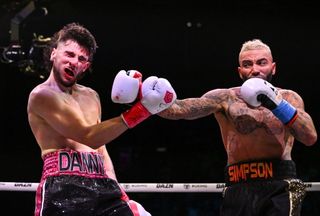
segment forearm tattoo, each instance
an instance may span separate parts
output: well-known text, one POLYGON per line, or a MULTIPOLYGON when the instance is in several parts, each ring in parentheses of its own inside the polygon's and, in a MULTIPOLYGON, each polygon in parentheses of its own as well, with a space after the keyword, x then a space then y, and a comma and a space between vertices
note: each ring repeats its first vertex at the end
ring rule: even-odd
POLYGON ((224 100, 224 99, 218 96, 208 94, 203 97, 199 98, 189 98, 181 100, 176 100, 176 102, 168 109, 160 113, 159 115, 165 118, 174 119, 194 119, 203 117, 212 114, 221 108, 221 104, 224 100))

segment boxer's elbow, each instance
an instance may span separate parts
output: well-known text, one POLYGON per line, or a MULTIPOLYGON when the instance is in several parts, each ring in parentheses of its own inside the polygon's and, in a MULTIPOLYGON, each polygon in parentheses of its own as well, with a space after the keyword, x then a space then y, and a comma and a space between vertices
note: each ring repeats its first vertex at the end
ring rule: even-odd
POLYGON ((303 143, 307 146, 311 146, 315 144, 317 141, 317 134, 315 130, 313 131, 311 131, 307 136, 303 143))

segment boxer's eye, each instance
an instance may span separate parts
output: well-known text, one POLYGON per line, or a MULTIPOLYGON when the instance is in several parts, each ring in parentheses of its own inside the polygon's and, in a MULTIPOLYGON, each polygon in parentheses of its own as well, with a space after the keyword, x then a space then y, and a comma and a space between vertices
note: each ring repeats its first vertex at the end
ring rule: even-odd
POLYGON ((251 67, 253 64, 251 61, 243 61, 242 63, 242 67, 247 68, 251 67))

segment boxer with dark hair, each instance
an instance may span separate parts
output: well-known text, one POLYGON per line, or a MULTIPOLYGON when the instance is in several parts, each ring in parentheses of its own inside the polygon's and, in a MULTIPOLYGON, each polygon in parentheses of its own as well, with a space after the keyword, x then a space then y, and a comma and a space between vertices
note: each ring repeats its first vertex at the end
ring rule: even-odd
MULTIPOLYGON (((54 35, 49 55, 52 67, 48 79, 34 88, 30 93, 27 107, 29 123, 36 140, 41 150, 41 155, 44 162, 42 176, 36 195, 35 216, 46 215, 63 215, 74 216, 78 215, 95 216, 151 216, 139 203, 129 199, 117 180, 115 172, 105 144, 109 143, 130 128, 134 127, 151 116, 169 107, 176 98, 174 90, 166 79, 153 76, 148 78, 143 83, 139 72, 135 71, 136 76, 126 75, 132 83, 130 93, 137 94, 140 87, 143 91, 140 98, 130 109, 118 116, 101 122, 101 104, 97 92, 90 88, 77 83, 91 65, 97 45, 94 37, 86 28, 76 23, 72 23, 65 26, 54 35)), ((117 85, 119 89, 127 87, 127 83, 117 85)))

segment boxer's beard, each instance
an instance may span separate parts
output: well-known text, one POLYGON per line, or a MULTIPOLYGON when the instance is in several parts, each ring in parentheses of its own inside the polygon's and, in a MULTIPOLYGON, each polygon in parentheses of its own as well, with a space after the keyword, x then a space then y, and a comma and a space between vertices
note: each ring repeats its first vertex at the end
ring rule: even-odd
POLYGON ((86 74, 86 71, 83 72, 78 74, 76 78, 76 80, 77 82, 83 79, 83 78, 86 74))
POLYGON ((53 72, 54 76, 58 83, 62 84, 65 87, 70 87, 74 85, 77 81, 77 78, 76 78, 72 81, 66 82, 63 80, 61 76, 63 75, 53 66, 53 72))
MULTIPOLYGON (((265 77, 265 80, 271 83, 272 78, 273 76, 271 72, 265 77)), ((252 78, 256 76, 251 77, 243 76, 242 81, 243 79, 243 83, 244 82, 250 78, 252 78)))

